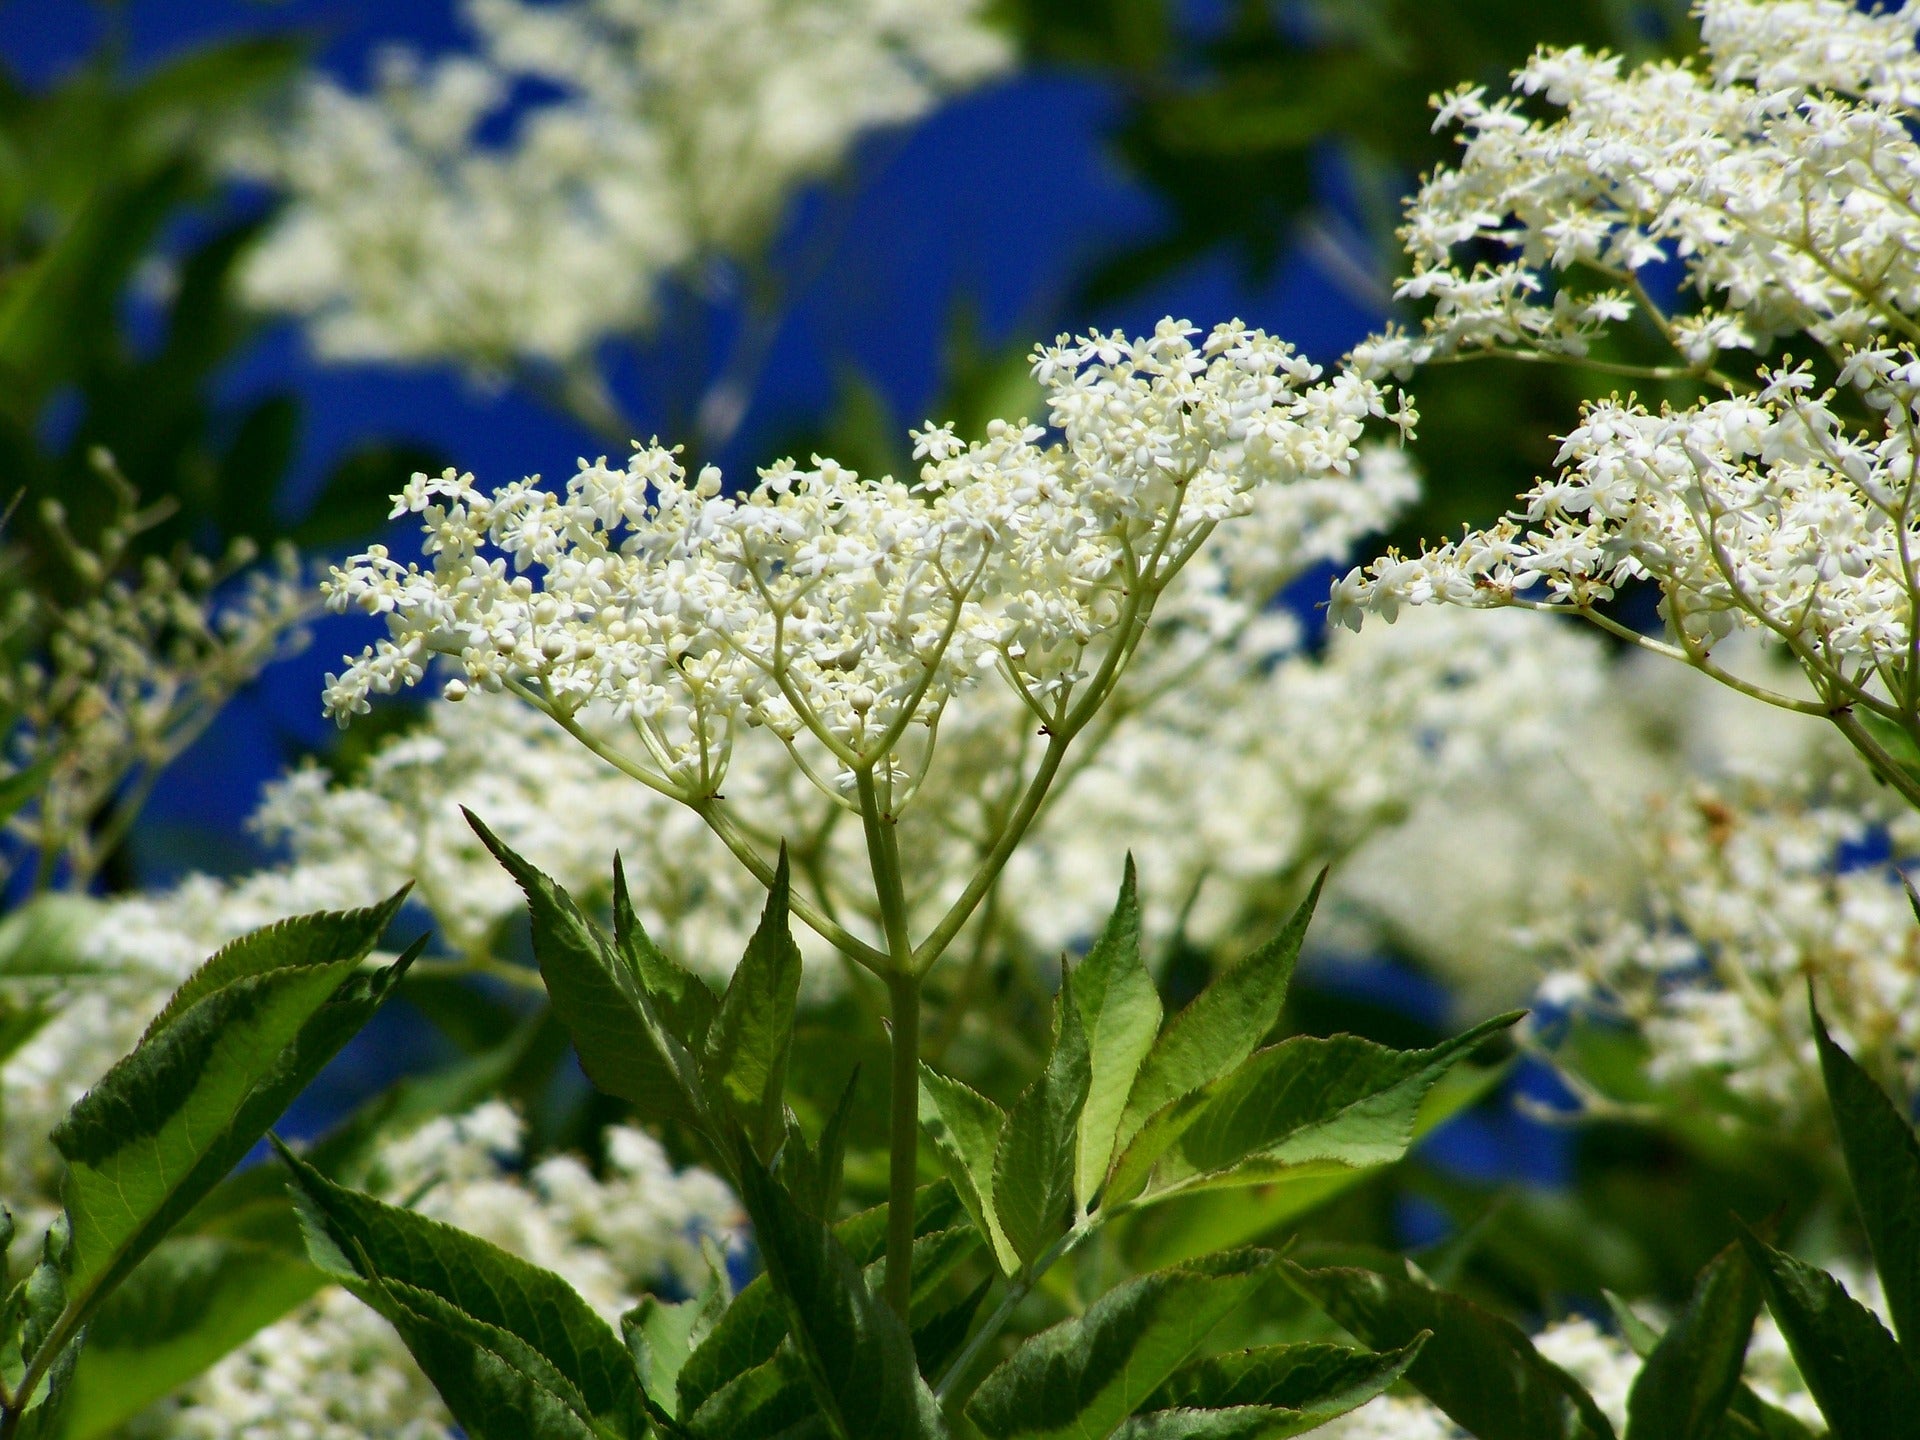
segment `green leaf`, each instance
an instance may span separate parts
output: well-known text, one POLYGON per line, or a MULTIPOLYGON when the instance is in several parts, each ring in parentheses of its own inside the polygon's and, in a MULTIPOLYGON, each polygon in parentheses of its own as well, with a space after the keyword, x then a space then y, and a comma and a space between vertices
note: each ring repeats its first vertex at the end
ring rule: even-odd
POLYGON ((946 1173, 977 1228, 988 1237, 1002 1271, 1010 1276, 1018 1271, 1021 1262, 1001 1226, 993 1206, 994 1163, 1007 1117, 993 1102, 956 1079, 940 1074, 922 1063, 918 1116, 931 1141, 946 1173))
MULTIPOLYGON (((630 945, 619 954, 564 889, 505 845, 471 812, 463 811, 477 834, 518 883, 528 898, 535 954, 554 1009, 572 1039, 583 1070, 599 1089, 631 1103, 644 1118, 704 1124, 698 1070, 689 1048, 699 1040, 671 1028, 672 1006, 656 1006, 643 978, 645 962, 669 963, 643 939, 636 922, 629 928, 630 945)), ((698 1001, 687 1001, 682 991, 682 1003, 696 1009, 698 1001)))
POLYGON ((1134 861, 1129 854, 1118 902, 1099 939, 1073 971, 1073 994, 1087 1039, 1090 1072, 1087 1097, 1080 1121, 1075 1173, 1075 1199, 1083 1208, 1091 1204, 1106 1177, 1122 1115, 1139 1068, 1157 1037, 1163 1016, 1162 1001, 1141 957, 1141 925, 1134 861))
POLYGON ((322 1288, 325 1277, 303 1258, 272 1246, 214 1236, 174 1235, 162 1242, 97 1311, 89 1327, 73 1380, 64 1432, 67 1440, 88 1440, 111 1433, 142 1410, 197 1375, 266 1325, 272 1324, 322 1288))
POLYGON ((1801 1374, 1824 1415, 1834 1440, 1909 1440, 1920 1435, 1920 1385, 1892 1336, 1873 1313, 1851 1297, 1835 1277, 1792 1257, 1743 1230, 1741 1243, 1759 1276, 1766 1299, 1801 1374))
POLYGON ((1275 1407, 1245 1406, 1222 1409, 1166 1409, 1144 1412, 1128 1419, 1113 1433, 1117 1440, 1281 1440, 1325 1425, 1326 1417, 1308 1416, 1275 1407))
POLYGON ((1264 1251, 1237 1251, 1214 1256, 1138 1278, 1108 1291, 1081 1316, 1063 1321, 1029 1339, 983 1381, 969 1405, 967 1414, 990 1440, 1097 1440, 1110 1434, 1187 1360, 1222 1318, 1250 1300, 1271 1274, 1272 1255, 1264 1251))
POLYGON ((1895 1329, 1910 1360, 1920 1357, 1920 1148, 1911 1125, 1868 1074, 1830 1036, 1816 1008, 1811 1018, 1826 1088, 1858 1206, 1895 1329))
POLYGON ((838 1206, 844 1170, 845 1143, 859 1077, 859 1066, 855 1067, 816 1143, 809 1143, 790 1113, 787 1117, 787 1136, 780 1157, 779 1178, 801 1208, 830 1223, 838 1206))
MULTIPOLYGON (((1300 1167, 1261 1179, 1252 1186, 1218 1186, 1179 1191, 1122 1221, 1126 1254, 1138 1269, 1160 1268, 1212 1251, 1259 1243, 1308 1212, 1326 1204, 1362 1181, 1371 1171, 1343 1168, 1300 1167)), ((1413 1125, 1415 1142, 1485 1096, 1512 1070, 1511 1061, 1490 1065, 1453 1068, 1428 1089, 1413 1125)))
POLYGON ((622 859, 615 854, 612 903, 615 953, 656 1008, 669 1033, 682 1039, 691 1049, 704 1045, 718 1008, 718 1001, 706 981, 660 952, 642 925, 633 906, 622 859))
POLYGON ((68 1164, 65 1197, 73 1228, 71 1284, 82 1319, 246 1153, 293 1099, 384 1001, 425 940, 383 971, 361 971, 360 960, 401 897, 352 916, 318 916, 270 927, 219 952, 186 986, 154 1022, 147 1037, 74 1106, 52 1137, 68 1164), (313 943, 321 935, 345 952, 313 943))
POLYGON ((1756 1275, 1737 1245, 1728 1247, 1702 1270, 1686 1307, 1647 1358, 1628 1395, 1626 1440, 1709 1440, 1715 1436, 1740 1385, 1747 1347, 1762 1300, 1756 1275))
POLYGON ((46 754, 36 761, 0 778, 0 822, 10 818, 38 795, 47 783, 53 771, 56 755, 46 754))
POLYGON ((1304 936, 1325 881, 1324 870, 1278 936, 1217 978, 1168 1024, 1141 1064, 1125 1105, 1115 1139, 1115 1150, 1123 1149, 1150 1117, 1245 1061, 1277 1023, 1304 936))
POLYGON ((854 1260, 826 1225, 801 1211, 751 1154, 741 1154, 741 1198, 751 1218, 770 1281, 786 1309, 792 1343, 802 1359, 828 1428, 843 1440, 931 1440, 946 1433, 936 1402, 915 1364, 910 1337, 901 1318, 876 1296, 854 1260))
MULTIPOLYGON (((781 1299, 765 1273, 743 1288, 705 1339, 696 1345, 678 1377, 678 1413, 692 1414, 735 1377, 770 1360, 788 1333, 788 1319, 781 1299)), ((914 1306, 916 1311, 932 1293, 940 1277, 932 1263, 934 1253, 923 1246, 935 1237, 942 1254, 949 1242, 945 1237, 965 1211, 951 1185, 941 1181, 917 1192, 915 1215, 914 1306)), ((834 1226, 834 1235, 857 1266, 874 1267, 883 1264, 887 1207, 882 1204, 834 1226)))
POLYGON ((1406 1377, 1455 1422, 1480 1440, 1613 1440, 1613 1428, 1585 1390, 1566 1373, 1540 1356, 1521 1329, 1459 1296, 1435 1290, 1410 1278, 1342 1267, 1310 1271, 1282 1261, 1292 1282, 1344 1328, 1375 1349, 1406 1346, 1423 1330, 1432 1332, 1406 1377))
POLYGON ((1249 1406, 1276 1407, 1325 1420, 1346 1412, 1384 1392, 1412 1365, 1427 1337, 1420 1335, 1400 1349, 1377 1353, 1322 1343, 1283 1344, 1238 1351, 1193 1361, 1179 1368, 1147 1401, 1148 1408, 1218 1409, 1249 1406))
POLYGON ((783 1344, 772 1358, 734 1377, 685 1419, 689 1432, 701 1440, 801 1440, 804 1436, 824 1435, 828 1429, 817 1405, 805 1367, 793 1345, 783 1344))
POLYGON ((1073 1198, 1076 1130, 1089 1087, 1088 1045, 1068 974, 1063 972, 1061 988, 1055 1000, 1052 1039, 1044 1069, 1025 1089, 1009 1113, 994 1153, 992 1191, 994 1212, 1012 1250, 1024 1264, 1031 1264, 1051 1243, 1073 1198))
POLYGON ((587 1428, 614 1435, 638 1435, 644 1406, 631 1357, 619 1338, 560 1277, 463 1231, 336 1185, 281 1146, 314 1263, 394 1323, 463 1426, 474 1433, 509 1434, 484 1407, 503 1386, 519 1413, 568 1428, 555 1418, 555 1406, 571 1411, 587 1428), (485 1418, 485 1429, 475 1430, 475 1415, 485 1418))
POLYGON ((762 918, 734 972, 705 1041, 700 1070, 709 1093, 725 1093, 763 1163, 770 1161, 783 1136, 783 1097, 801 969, 801 954, 791 935, 789 920, 789 869, 784 845, 762 918))
POLYGON ((729 1300, 725 1268, 714 1268, 700 1295, 678 1303, 664 1302, 650 1295, 621 1317, 621 1329, 644 1388, 671 1414, 675 1413, 679 1376, 694 1348, 709 1335, 725 1313, 729 1300))
POLYGON ((1110 1192, 1120 1200, 1136 1198, 1151 1181, 1158 1189, 1255 1184, 1287 1175, 1370 1168, 1398 1160, 1412 1142, 1424 1098, 1442 1076, 1492 1034, 1517 1022, 1519 1011, 1492 1018, 1430 1050, 1396 1051, 1353 1036, 1297 1037, 1255 1053, 1230 1074, 1180 1098, 1151 1118, 1117 1161, 1110 1192))

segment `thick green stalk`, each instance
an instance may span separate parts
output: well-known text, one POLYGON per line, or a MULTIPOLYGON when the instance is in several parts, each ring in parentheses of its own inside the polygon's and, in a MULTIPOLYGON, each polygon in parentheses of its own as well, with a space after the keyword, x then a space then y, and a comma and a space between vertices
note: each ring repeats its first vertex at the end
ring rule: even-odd
POLYGON ((889 1204, 886 1258, 886 1301, 905 1322, 911 1295, 911 1261, 914 1226, 914 1199, 918 1175, 918 1075, 920 1036, 920 980, 913 963, 913 948, 908 928, 895 818, 881 809, 871 768, 856 772, 856 785, 890 965, 886 976, 890 995, 891 1049, 889 1117, 889 1204))
POLYGON ((908 1316, 912 1288, 911 1265, 915 1221, 914 1206, 917 1185, 918 1077, 920 1030, 920 979, 909 971, 896 969, 888 978, 891 1006, 891 1053, 889 1202, 885 1291, 887 1302, 905 1322, 908 1316))

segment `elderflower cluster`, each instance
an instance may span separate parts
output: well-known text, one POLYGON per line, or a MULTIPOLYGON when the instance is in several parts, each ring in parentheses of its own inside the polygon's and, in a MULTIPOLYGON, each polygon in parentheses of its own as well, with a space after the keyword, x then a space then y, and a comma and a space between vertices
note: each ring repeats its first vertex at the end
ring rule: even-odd
POLYGON ((833 172, 863 134, 915 120, 949 95, 1004 71, 1013 55, 976 0, 704 0, 698 5, 665 0, 468 0, 463 9, 478 49, 431 60, 397 47, 383 57, 372 93, 358 94, 318 78, 307 83, 291 117, 236 144, 235 167, 287 190, 290 201, 246 266, 242 283, 257 305, 305 317, 319 352, 338 359, 456 360, 490 373, 530 361, 566 366, 586 358, 600 340, 646 328, 667 275, 714 258, 751 256, 769 244, 785 202, 799 186, 833 172), (539 103, 521 104, 530 85, 552 92, 539 103), (488 133, 505 122, 512 132, 497 143, 488 133))
POLYGON ((1720 391, 1706 400, 1652 409, 1629 396, 1589 405, 1561 447, 1555 466, 1500 523, 1409 557, 1391 552, 1336 584, 1333 608, 1347 624, 1427 603, 1567 609, 1626 634, 1597 607, 1632 582, 1652 580, 1673 642, 1638 641, 1726 680, 1710 649, 1736 629, 1752 630, 1789 649, 1816 692, 1802 707, 1827 711, 1881 773, 1920 803, 1920 795, 1871 732, 1876 719, 1920 734, 1920 699, 1911 665, 1916 595, 1915 428, 1920 419, 1920 242, 1920 146, 1912 131, 1920 112, 1920 5, 1868 11, 1837 0, 1702 0, 1702 51, 1695 61, 1624 68, 1617 57, 1577 49, 1541 51, 1517 76, 1516 89, 1558 108, 1550 118, 1531 118, 1521 97, 1490 102, 1475 88, 1445 98, 1440 115, 1466 129, 1462 159, 1430 177, 1409 207, 1404 236, 1415 268, 1400 293, 1429 307, 1417 336, 1391 332, 1357 352, 1385 370, 1501 352, 1542 360, 1586 355, 1593 337, 1637 313, 1679 361, 1667 366, 1606 362, 1626 374, 1720 391), (1754 371, 1751 358, 1787 336, 1803 336, 1817 363, 1787 357, 1754 371))
POLYGON ((1761 391, 1661 413, 1619 399, 1591 406, 1559 449, 1558 473, 1539 482, 1500 524, 1409 558, 1392 553, 1350 573, 1335 589, 1341 619, 1357 627, 1367 610, 1392 618, 1402 604, 1502 605, 1518 601, 1579 611, 1613 597, 1621 586, 1650 577, 1661 590, 1661 613, 1686 654, 1700 656, 1738 627, 1752 630, 1788 645, 1832 702, 1842 703, 1871 686, 1905 706, 1917 589, 1913 434, 1920 410, 1920 369, 1889 354, 1855 355, 1850 374, 1884 414, 1869 428, 1845 420, 1836 388, 1820 389, 1806 365, 1770 372, 1761 391))
POLYGON ((1575 905, 1531 936, 1534 951, 1550 966, 1542 998, 1634 1029, 1647 1047, 1646 1073, 1655 1085, 1732 1116, 1798 1127, 1824 1114, 1818 1064, 1807 1013, 1808 983, 1835 1037, 1897 1095, 1920 1094, 1920 937, 1894 857, 1912 855, 1920 844, 1920 825, 1907 808, 1845 786, 1815 790, 1801 780, 1697 785, 1651 804, 1639 835, 1641 882, 1632 896, 1575 905))
MULTIPOLYGON (((509 1107, 490 1101, 460 1116, 438 1118, 382 1146, 378 1193, 508 1250, 559 1275, 611 1324, 648 1292, 700 1288, 708 1272, 699 1246, 703 1236, 726 1246, 741 1228, 736 1204, 720 1182, 700 1170, 676 1171, 657 1142, 638 1130, 615 1126, 605 1133, 606 1168, 598 1175, 574 1155, 552 1155, 521 1170, 525 1127, 509 1107)), ((142 1440, 230 1440, 259 1435, 297 1435, 313 1440, 441 1440, 455 1432, 444 1406, 387 1322, 345 1291, 331 1290, 261 1332, 131 1427, 142 1440)))
POLYGON ((1701 0, 1702 52, 1691 62, 1654 61, 1626 71, 1619 56, 1578 48, 1541 50, 1515 75, 1514 96, 1489 100, 1479 85, 1440 98, 1438 123, 1462 130, 1461 158, 1427 178, 1409 205, 1401 235, 1414 266, 1397 294, 1426 308, 1418 334, 1383 336, 1371 353, 1389 367, 1497 350, 1580 356, 1599 335, 1638 313, 1655 325, 1688 369, 1705 376, 1727 350, 1753 350, 1802 330, 1827 348, 1875 342, 1920 308, 1920 216, 1912 204, 1920 152, 1907 127, 1920 98, 1919 6, 1871 10, 1839 0, 1701 0), (1667 291, 1692 297, 1687 313, 1668 315, 1667 291), (1526 97, 1540 97, 1553 112, 1530 115, 1526 97))
MULTIPOLYGON (((1262 490, 1302 485, 1309 497, 1350 481, 1366 421, 1386 414, 1388 392, 1352 369, 1328 377, 1284 343, 1234 323, 1205 334, 1169 319, 1144 340, 1098 334, 1039 349, 1034 362, 1053 428, 994 421, 985 439, 966 444, 941 426, 915 436, 924 464, 917 484, 865 479, 829 460, 772 465, 744 495, 727 494, 712 467, 689 477, 665 448, 640 447, 622 470, 585 462, 560 495, 527 480, 486 494, 466 476, 414 477, 394 511, 421 517, 427 566, 401 562, 379 545, 335 571, 325 590, 333 606, 384 616, 389 633, 328 682, 326 708, 343 723, 378 694, 419 682, 433 653, 455 657, 462 673, 447 692, 511 689, 567 725, 591 702, 607 705, 632 727, 626 769, 689 802, 717 796, 741 730, 764 727, 829 794, 879 766, 900 801, 927 764, 949 699, 995 671, 1040 725, 1085 723, 1076 706, 1099 703, 1127 660, 1159 596, 1222 522, 1257 511, 1262 490)), ((1318 542, 1310 514, 1294 517, 1294 553, 1266 560, 1284 569, 1318 542)))

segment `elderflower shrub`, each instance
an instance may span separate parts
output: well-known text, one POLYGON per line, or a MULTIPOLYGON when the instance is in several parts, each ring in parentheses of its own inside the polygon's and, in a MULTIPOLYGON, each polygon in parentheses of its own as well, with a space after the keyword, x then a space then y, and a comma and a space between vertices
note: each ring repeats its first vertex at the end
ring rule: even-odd
POLYGON ((399 47, 384 54, 372 93, 357 94, 324 79, 308 81, 289 120, 235 145, 236 167, 287 190, 291 201, 247 264, 242 283, 255 304, 302 317, 320 354, 333 359, 453 360, 492 374, 531 362, 570 367, 602 341, 648 328, 663 279, 712 259, 750 257, 767 247, 786 201, 800 185, 833 172, 863 134, 915 120, 948 95, 978 84, 1010 65, 1009 43, 985 22, 983 4, 893 0, 702 0, 570 0, 563 4, 471 0, 463 7, 477 50, 431 60, 399 47), (529 81, 557 92, 518 115, 512 136, 498 145, 480 138, 529 81))
POLYGON ((1403 233, 1414 267, 1400 294, 1429 308, 1417 334, 1389 333, 1362 350, 1388 369, 1498 355, 1541 361, 1583 356, 1634 319, 1672 351, 1673 364, 1605 362, 1621 373, 1720 393, 1656 409, 1629 395, 1591 404, 1561 445, 1556 467, 1497 525, 1411 556, 1391 554, 1353 571, 1335 587, 1336 612, 1349 624, 1417 604, 1508 605, 1573 612, 1739 686, 1709 652, 1734 630, 1751 630, 1788 649, 1813 686, 1810 700, 1760 689, 1773 703, 1830 715, 1885 779, 1920 801, 1898 753, 1920 730, 1920 696, 1914 676, 1914 489, 1920 230, 1912 195, 1920 154, 1910 130, 1920 98, 1915 6, 1868 11, 1834 0, 1703 0, 1699 57, 1624 70, 1617 56, 1546 49, 1516 76, 1516 90, 1555 109, 1535 117, 1519 97, 1489 102, 1477 88, 1444 99, 1440 118, 1464 128, 1462 159, 1430 177, 1409 206, 1403 233), (1641 579, 1657 585, 1671 643, 1636 636, 1596 608, 1641 579), (1802 336, 1813 358, 1754 359, 1791 336, 1802 336))
MULTIPOLYGON (((500 1245, 557 1273, 609 1321, 659 1288, 696 1289, 707 1277, 701 1239, 733 1245, 739 1228, 736 1204, 718 1180, 698 1169, 676 1170, 651 1136, 621 1125, 605 1132, 606 1173, 596 1176, 575 1155, 552 1155, 520 1171, 525 1126, 508 1106, 494 1100, 460 1115, 438 1117, 381 1147, 377 1192, 396 1201, 418 1196, 411 1208, 500 1245)), ((292 1315, 260 1331, 176 1397, 152 1409, 130 1427, 143 1440, 232 1440, 251 1435, 299 1435, 313 1440, 441 1440, 451 1433, 452 1420, 388 1323, 345 1292, 330 1289, 292 1315)))

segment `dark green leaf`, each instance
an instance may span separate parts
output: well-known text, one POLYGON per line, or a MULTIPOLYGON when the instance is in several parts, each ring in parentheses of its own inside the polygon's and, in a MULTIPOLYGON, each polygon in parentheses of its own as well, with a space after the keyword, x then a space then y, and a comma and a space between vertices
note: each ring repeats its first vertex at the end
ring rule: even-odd
POLYGON ((1740 1384, 1748 1342, 1762 1301, 1757 1278, 1737 1244, 1720 1253, 1699 1275, 1688 1304, 1646 1360, 1629 1393, 1627 1440, 1708 1440, 1715 1435, 1740 1384))
POLYGON ((1352 1409, 1385 1391, 1412 1365, 1427 1337, 1421 1335, 1400 1349, 1377 1353, 1318 1343, 1276 1345, 1202 1358, 1182 1366, 1147 1400, 1148 1409, 1217 1409, 1248 1406, 1277 1407, 1325 1420, 1352 1409))
POLYGON ((857 1066, 823 1127, 817 1143, 809 1143, 790 1114, 787 1118, 787 1138, 781 1154, 779 1178, 799 1205, 818 1218, 831 1222, 838 1206, 844 1168, 845 1143, 859 1076, 857 1066))
POLYGON ((669 1032, 695 1050, 704 1045, 720 1003, 705 981, 664 954, 652 941, 634 910, 621 856, 615 855, 612 905, 615 953, 654 1005, 669 1032))
POLYGON ((1264 1251, 1229 1252, 1144 1276, 1114 1288, 1082 1314, 1030 1338, 983 1381, 968 1407, 969 1416, 990 1440, 1098 1440, 1110 1434, 1175 1372, 1226 1314, 1249 1302, 1271 1273, 1272 1256, 1264 1251))
MULTIPOLYGON (((768 1276, 763 1274, 743 1289, 703 1343, 698 1344, 678 1376, 679 1413, 691 1414, 735 1377, 770 1360, 788 1333, 787 1314, 768 1276)), ((916 1196, 914 1286, 914 1307, 917 1311, 931 1295, 940 1278, 932 1262, 936 1252, 925 1247, 930 1240, 945 1255, 954 1224, 965 1213, 951 1185, 942 1182, 922 1188, 916 1196)), ((874 1267, 883 1264, 887 1207, 882 1204, 834 1226, 834 1235, 857 1266, 874 1267)))
POLYGON ((1866 1072, 1831 1038, 1816 1009, 1811 1018, 1829 1102, 1834 1115, 1855 1196, 1895 1328, 1911 1361, 1920 1354, 1920 1148, 1911 1125, 1866 1072))
POLYGON ((1613 1440, 1613 1428, 1585 1390, 1563 1371, 1540 1356, 1520 1328, 1461 1297, 1429 1288, 1411 1278, 1358 1269, 1306 1270, 1283 1261, 1294 1284, 1344 1328, 1377 1350, 1408 1345, 1423 1330, 1432 1332, 1406 1377, 1459 1425, 1480 1440, 1613 1440))
POLYGON ((1832 1276, 1743 1232, 1742 1245, 1759 1276, 1766 1299, 1810 1392, 1818 1403, 1835 1440, 1909 1440, 1920 1435, 1920 1380, 1912 1373, 1895 1340, 1872 1312, 1851 1297, 1832 1276))
POLYGON ((1238 1066, 1257 1048, 1278 1021, 1298 953, 1325 880, 1324 870, 1278 936, 1215 980, 1169 1023, 1139 1067, 1118 1127, 1114 1149, 1122 1150, 1152 1115, 1238 1066))
POLYGON ((420 948, 418 944, 378 973, 359 970, 360 947, 398 898, 357 924, 334 924, 343 917, 316 917, 312 926, 276 925, 219 953, 181 991, 198 997, 188 1004, 169 1003, 141 1044, 80 1100, 53 1134, 68 1165, 65 1195, 73 1226, 72 1282, 78 1316, 85 1316, 245 1154, 292 1100, 380 1006, 420 948), (349 948, 345 958, 325 958, 327 949, 308 945, 320 933, 349 948))
POLYGON ((1134 862, 1129 854, 1119 900, 1099 939, 1073 972, 1073 994, 1087 1039, 1089 1058, 1088 1094, 1079 1127, 1074 1196, 1082 1207, 1090 1205, 1106 1177, 1122 1115, 1136 1076, 1159 1031, 1163 1013, 1159 994, 1141 958, 1141 926, 1134 862))
POLYGON ((1054 1007, 1052 1041, 1043 1071, 1027 1086, 1008 1115, 994 1153, 992 1191, 994 1213, 1011 1248, 1023 1264, 1031 1264, 1055 1238, 1073 1198, 1077 1124, 1088 1093, 1089 1069, 1087 1038, 1072 992, 1071 975, 1064 973, 1054 1007))
POLYGON ((928 1440, 946 1435, 938 1407, 916 1366, 906 1325, 873 1291, 854 1260, 826 1225, 801 1211, 750 1153, 741 1155, 742 1200, 752 1220, 770 1281, 786 1309, 791 1341, 801 1357, 827 1425, 842 1440, 867 1440, 868 1436, 899 1440, 928 1440))
MULTIPOLYGON (((333 1184, 282 1147, 314 1264, 361 1296, 395 1324, 464 1425, 480 1397, 508 1381, 492 1374, 494 1360, 592 1425, 615 1434, 639 1434, 643 1404, 630 1355, 618 1337, 560 1277, 453 1227, 333 1184), (465 1399, 447 1387, 478 1383, 465 1399)), ((550 1406, 524 1401, 543 1414, 550 1406)), ((519 1380, 507 1387, 519 1394, 519 1380)))
POLYGON ((111 1433, 143 1409, 177 1389, 265 1326, 272 1324, 324 1286, 324 1277, 304 1258, 271 1246, 213 1236, 174 1235, 162 1242, 94 1314, 74 1377, 64 1432, 67 1440, 86 1440, 111 1433))
POLYGON ((734 1377, 685 1419, 689 1432, 703 1440, 795 1440, 827 1433, 804 1363, 792 1345, 783 1344, 772 1358, 734 1377))
POLYGON ((990 1273, 959 1302, 935 1313, 915 1328, 912 1336, 916 1357, 922 1374, 931 1378, 942 1374, 966 1340, 979 1309, 995 1282, 995 1277, 990 1273))
POLYGON ((673 1035, 630 959, 617 957, 612 945, 560 886, 505 845, 472 812, 464 812, 477 834, 517 881, 528 898, 535 953, 555 1011, 572 1038, 583 1069, 598 1088, 633 1104, 643 1117, 703 1123, 698 1072, 686 1036, 673 1035))
POLYGON ((700 1065, 708 1093, 725 1093, 763 1162, 769 1162, 782 1137, 783 1098, 801 970, 801 954, 791 935, 788 910, 789 867, 784 845, 762 917, 733 975, 706 1037, 700 1065))

